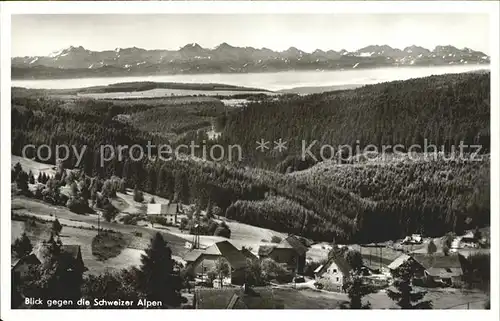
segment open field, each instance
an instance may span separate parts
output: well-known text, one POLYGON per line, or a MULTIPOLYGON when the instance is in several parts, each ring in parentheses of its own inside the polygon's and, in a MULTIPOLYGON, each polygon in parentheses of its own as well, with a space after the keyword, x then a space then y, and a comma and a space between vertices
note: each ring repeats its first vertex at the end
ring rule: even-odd
MULTIPOLYGON (((97 228, 98 220, 98 215, 80 215, 70 212, 67 208, 60 206, 55 206, 36 200, 17 196, 12 199, 12 213, 27 216, 35 216, 42 219, 51 221, 57 218, 64 225, 68 225, 74 227, 82 227, 83 233, 97 233, 94 231, 86 229, 97 228)), ((142 233, 142 237, 132 237, 127 247, 142 250, 148 246, 150 238, 157 232, 160 232, 168 243, 172 250, 174 255, 182 257, 187 250, 184 247, 186 241, 170 233, 166 233, 165 229, 155 228, 149 228, 138 226, 127 225, 111 222, 107 222, 101 219, 100 222, 101 229, 108 229, 118 231, 127 236, 133 235, 136 232, 142 233)), ((90 247, 91 239, 81 240, 87 242, 82 244, 86 244, 90 247)))
MULTIPOLYGON (((467 309, 467 302, 470 302, 469 309, 484 309, 484 303, 488 300, 488 296, 483 292, 475 290, 474 291, 450 288, 436 289, 420 288, 414 287, 415 289, 428 291, 424 299, 432 300, 433 305, 433 309, 467 309)), ((388 297, 384 290, 382 290, 374 294, 370 294, 364 298, 371 303, 373 309, 398 309, 397 305, 388 297)))
MULTIPOLYGON (((15 213, 20 214, 26 214, 52 220, 56 216, 62 224, 74 226, 81 226, 86 228, 97 227, 97 215, 80 215, 70 212, 66 207, 56 206, 40 201, 23 197, 14 197, 12 200, 12 207, 15 213)), ((236 247, 240 248, 244 246, 251 249, 256 253, 260 245, 270 244, 271 238, 277 236, 283 239, 286 238, 286 234, 274 231, 269 229, 257 227, 232 220, 224 219, 231 230, 231 241, 236 247)), ((133 200, 133 190, 127 188, 126 193, 117 192, 117 197, 111 199, 112 204, 121 211, 116 218, 118 221, 121 216, 128 214, 146 214, 147 205, 153 196, 157 204, 168 204, 170 200, 149 193, 143 192, 144 200, 143 204, 133 200)), ((184 245, 185 241, 193 242, 193 235, 188 234, 181 232, 177 227, 159 227, 151 228, 150 224, 146 224, 149 230, 159 230, 167 233, 176 239, 176 244, 182 247, 182 252, 185 252, 184 245)), ((40 163, 16 156, 12 156, 12 165, 19 161, 22 164, 25 171, 47 168, 51 168, 51 165, 40 163)), ((119 231, 122 229, 129 231, 136 228, 144 229, 144 226, 136 226, 105 222, 101 219, 100 225, 104 228, 108 228, 119 231)), ((202 246, 207 247, 218 241, 227 240, 222 237, 201 235, 200 242, 202 246)), ((69 187, 64 187, 60 190, 64 193, 69 191, 69 187)), ((215 220, 220 223, 223 218, 215 220)))
POLYGON ((270 94, 269 92, 261 91, 242 91, 220 90, 199 90, 177 89, 151 89, 151 90, 132 92, 118 92, 96 93, 78 93, 77 97, 80 97, 96 99, 112 99, 116 100, 121 99, 130 99, 153 98, 161 97, 182 96, 194 96, 198 95, 209 96, 230 96, 240 94, 270 94))
MULTIPOLYGON (((83 259, 85 266, 89 269, 87 273, 98 274, 108 271, 118 270, 132 266, 136 266, 140 264, 140 254, 144 252, 142 250, 128 247, 122 251, 119 255, 111 259, 102 261, 93 255, 91 246, 92 240, 97 235, 97 230, 91 230, 67 226, 63 226, 60 237, 63 244, 68 245, 80 245, 83 259)), ((35 226, 31 226, 21 221, 12 220, 12 240, 18 237, 25 231, 33 245, 39 242, 50 239, 50 223, 44 223, 36 221, 35 226)), ((134 241, 132 235, 126 235, 130 246, 134 241)))
POLYGON ((40 163, 29 159, 28 158, 24 158, 19 156, 11 155, 11 162, 12 166, 19 162, 25 172, 27 172, 31 171, 35 177, 35 178, 42 172, 50 176, 54 176, 56 172, 55 166, 53 165, 40 163))

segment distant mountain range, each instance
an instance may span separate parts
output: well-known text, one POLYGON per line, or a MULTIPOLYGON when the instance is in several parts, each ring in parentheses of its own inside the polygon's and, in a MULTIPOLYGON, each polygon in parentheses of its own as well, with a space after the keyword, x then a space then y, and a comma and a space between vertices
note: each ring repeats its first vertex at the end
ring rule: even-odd
POLYGON ((399 66, 428 66, 476 64, 490 64, 490 57, 482 52, 466 48, 461 49, 451 46, 438 46, 432 50, 417 46, 410 46, 402 50, 385 45, 371 45, 352 52, 346 50, 336 51, 332 50, 324 51, 318 49, 309 54, 293 47, 281 52, 271 50, 266 48, 258 49, 250 47, 236 47, 223 43, 213 49, 203 48, 194 42, 176 50, 147 50, 136 47, 103 51, 92 51, 81 47, 70 47, 46 56, 12 57, 12 79, 37 79, 60 78, 153 75, 211 73, 234 73, 267 72, 298 70, 334 70, 399 66))

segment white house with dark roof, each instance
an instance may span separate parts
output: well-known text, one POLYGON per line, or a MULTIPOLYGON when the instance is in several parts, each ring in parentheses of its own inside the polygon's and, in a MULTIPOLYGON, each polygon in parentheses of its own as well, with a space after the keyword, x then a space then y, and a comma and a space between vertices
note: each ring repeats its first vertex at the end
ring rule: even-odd
POLYGON ((348 262, 340 255, 332 255, 328 260, 319 270, 315 275, 318 282, 322 284, 326 290, 335 291, 339 292, 343 290, 343 287, 350 277, 350 273, 352 269, 348 262))
POLYGON ((167 222, 173 225, 177 224, 179 220, 178 219, 178 215, 182 213, 180 207, 181 206, 177 203, 172 203, 168 204, 147 204, 147 215, 157 215, 165 217, 167 222))

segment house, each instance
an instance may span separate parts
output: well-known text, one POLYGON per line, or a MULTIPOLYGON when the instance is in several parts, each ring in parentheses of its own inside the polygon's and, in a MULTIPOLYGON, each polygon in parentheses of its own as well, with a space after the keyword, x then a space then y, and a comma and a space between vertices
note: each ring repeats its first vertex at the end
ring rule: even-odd
MULTIPOLYGON (((48 252, 48 243, 42 242, 33 249, 31 253, 13 262, 11 266, 12 296, 15 300, 14 306, 19 307, 24 305, 23 295, 21 293, 18 287, 26 276, 30 268, 46 263, 49 257, 48 252)), ((60 267, 73 276, 75 273, 80 275, 88 270, 84 264, 81 253, 81 249, 79 245, 62 245, 60 248, 60 252, 57 258, 60 267)))
POLYGON ((396 276, 399 271, 399 268, 405 263, 409 263, 412 267, 414 273, 414 277, 418 278, 422 278, 424 275, 425 268, 411 256, 406 254, 402 254, 399 256, 387 266, 392 276, 396 276))
POLYGON ((478 240, 472 231, 471 231, 466 234, 462 236, 456 237, 452 242, 451 246, 452 250, 454 250, 462 248, 479 248, 480 246, 480 240, 478 240))
POLYGON ((277 244, 260 246, 258 251, 259 259, 270 258, 279 263, 286 264, 287 268, 293 273, 301 274, 304 272, 307 248, 298 237, 291 235, 277 244))
MULTIPOLYGON (((14 278, 23 278, 29 270, 31 266, 38 265, 46 262, 47 258, 46 253, 47 245, 46 243, 42 243, 33 249, 31 253, 13 262, 11 268, 14 278)), ((81 273, 85 272, 87 269, 84 264, 81 253, 81 249, 79 245, 62 245, 59 260, 59 264, 63 264, 67 271, 73 271, 81 273)))
POLYGON ((167 222, 173 225, 175 225, 179 222, 180 224, 180 220, 178 220, 177 216, 182 213, 180 207, 178 203, 171 203, 167 204, 147 204, 147 215, 159 215, 165 217, 167 222))
POLYGON ((413 234, 410 236, 406 236, 401 242, 401 244, 421 244, 423 241, 423 239, 421 235, 419 234, 413 234))
POLYGON ((333 254, 328 260, 321 268, 316 274, 316 280, 324 286, 322 287, 326 290, 339 292, 343 290, 344 284, 349 280, 350 276, 351 267, 348 263, 343 256, 337 254, 333 254))
POLYGON ((430 255, 415 253, 412 257, 425 268, 424 274, 427 281, 443 284, 450 286, 460 286, 463 281, 464 269, 466 258, 459 254, 452 254, 448 255, 436 254, 430 255))
POLYGON ((246 266, 246 256, 242 253, 228 241, 222 241, 216 243, 204 250, 194 250, 188 253, 184 259, 187 263, 188 266, 191 265, 195 275, 205 275, 210 271, 214 270, 219 259, 224 260, 229 266, 229 274, 226 278, 233 284, 244 284, 245 273, 244 270, 246 266))
POLYGON ((277 299, 272 288, 266 287, 257 287, 253 288, 242 286, 243 287, 215 289, 209 288, 196 288, 194 296, 194 305, 195 309, 283 309, 284 306, 281 300, 277 299))
POLYGON ((32 251, 32 253, 12 262, 11 268, 13 280, 19 280, 25 277, 31 266, 38 265, 41 263, 37 257, 32 251))

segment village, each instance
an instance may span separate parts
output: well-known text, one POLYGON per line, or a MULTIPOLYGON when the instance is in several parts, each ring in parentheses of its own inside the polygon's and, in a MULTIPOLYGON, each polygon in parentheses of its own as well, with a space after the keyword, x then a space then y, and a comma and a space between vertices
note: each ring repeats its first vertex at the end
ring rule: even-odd
MULTIPOLYGON (((365 299, 374 308, 395 308, 385 291, 393 287, 402 267, 411 267, 413 272, 411 285, 428 293, 437 293, 434 297, 443 303, 437 303, 439 308, 483 308, 490 301, 473 288, 482 281, 477 279, 470 258, 482 253, 489 253, 489 235, 479 229, 470 231, 461 236, 449 235, 434 239, 416 234, 410 235, 399 241, 376 244, 341 244, 317 242, 292 234, 278 236, 274 234, 270 240, 247 241, 243 238, 233 238, 230 230, 239 224, 204 210, 193 213, 192 206, 156 197, 144 198, 140 209, 145 212, 137 216, 136 226, 152 231, 165 229, 184 240, 183 251, 174 251, 176 261, 179 265, 178 271, 188 282, 182 292, 187 301, 183 308, 207 309, 266 308, 308 308, 324 308, 341 307, 349 302, 348 288, 353 279, 359 279, 371 288, 365 299), (212 229, 211 233, 206 233, 207 228, 212 229), (294 305, 289 302, 303 302, 294 305)), ((12 280, 21 280, 32 266, 44 263, 46 243, 34 244, 32 251, 12 262, 12 280)), ((89 273, 82 255, 82 244, 64 244, 61 248, 68 269, 89 273)), ((118 214, 113 222, 105 226, 126 226, 122 219, 130 214, 118 214)), ((97 235, 105 222, 102 218, 102 213, 96 212, 97 235)), ((60 217, 61 221, 66 223, 74 221, 60 217)), ((51 216, 50 222, 55 222, 51 216)))

